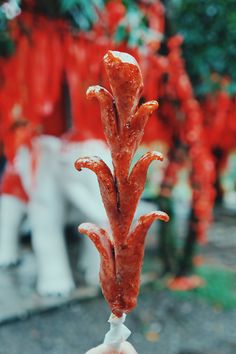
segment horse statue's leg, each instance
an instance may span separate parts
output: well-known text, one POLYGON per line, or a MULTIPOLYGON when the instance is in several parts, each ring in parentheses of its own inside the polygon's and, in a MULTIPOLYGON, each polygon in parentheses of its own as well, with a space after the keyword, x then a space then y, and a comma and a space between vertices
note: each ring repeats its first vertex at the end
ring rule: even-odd
POLYGON ((60 143, 59 139, 41 137, 38 141, 37 167, 35 173, 29 207, 31 226, 32 224, 33 247, 36 257, 38 273, 37 288, 38 292, 43 295, 52 295, 56 294, 61 295, 69 293, 74 287, 74 283, 70 266, 65 242, 64 231, 65 219, 64 200, 58 184, 58 174, 60 174, 60 167, 58 163, 58 156, 60 143))
POLYGON ((0 267, 6 267, 10 266, 15 265, 19 262, 20 258, 19 249, 19 231, 21 223, 23 218, 26 213, 26 204, 21 200, 13 195, 3 194, 0 199, 0 267))

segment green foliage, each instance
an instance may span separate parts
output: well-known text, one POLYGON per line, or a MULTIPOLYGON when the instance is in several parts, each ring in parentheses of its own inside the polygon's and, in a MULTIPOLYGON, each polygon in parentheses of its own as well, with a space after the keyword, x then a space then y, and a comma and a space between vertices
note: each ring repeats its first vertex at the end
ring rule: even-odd
POLYGON ((93 12, 94 11, 94 7, 101 8, 104 6, 104 1, 102 0, 94 0, 90 1, 84 0, 60 0, 60 3, 61 11, 64 13, 68 11, 70 11, 77 6, 80 6, 82 10, 88 11, 90 8, 93 12))
POLYGON ((151 40, 157 39, 160 34, 149 28, 147 19, 144 14, 140 10, 136 1, 128 0, 123 0, 123 4, 125 5, 126 9, 126 15, 119 25, 116 32, 115 37, 115 41, 119 43, 125 41, 129 47, 141 47, 143 46, 151 40))
POLYGON ((12 55, 15 49, 15 45, 9 33, 8 34, 7 21, 5 16, 1 11, 0 14, 0 56, 6 58, 12 55))
POLYGON ((208 266, 202 266, 197 269, 197 274, 202 277, 205 282, 205 286, 201 288, 196 289, 189 291, 182 292, 176 291, 174 294, 184 299, 190 296, 195 296, 206 300, 207 302, 216 307, 226 309, 232 309, 236 307, 236 275, 232 272, 225 270, 215 268, 208 266))
POLYGON ((231 94, 236 94, 236 4, 235 0, 171 0, 168 4, 167 8, 172 29, 172 33, 178 32, 182 34, 185 39, 183 47, 183 51, 188 73, 189 73, 195 88, 197 94, 202 95, 220 88, 212 79, 212 74, 217 72, 221 77, 226 76, 232 80, 232 84, 228 87, 231 94))
MULTIPOLYGON (((52 1, 44 0, 37 0, 36 3, 36 12, 39 12, 53 18, 56 18, 60 16, 60 2, 57 0, 52 1)), ((23 1, 22 7, 24 10, 24 3, 23 1)))
POLYGON ((10 57, 14 52, 15 48, 15 45, 8 33, 4 31, 5 32, 0 32, 0 56, 6 58, 10 57))
POLYGON ((60 9, 61 13, 67 16, 72 21, 73 25, 82 30, 87 31, 91 28, 92 24, 98 19, 97 10, 103 8, 105 4, 105 0, 93 0, 89 1, 85 0, 60 0, 60 9))
POLYGON ((77 6, 80 5, 81 0, 62 0, 60 1, 61 5, 61 9, 63 13, 64 11, 64 13, 71 10, 72 9, 77 6))

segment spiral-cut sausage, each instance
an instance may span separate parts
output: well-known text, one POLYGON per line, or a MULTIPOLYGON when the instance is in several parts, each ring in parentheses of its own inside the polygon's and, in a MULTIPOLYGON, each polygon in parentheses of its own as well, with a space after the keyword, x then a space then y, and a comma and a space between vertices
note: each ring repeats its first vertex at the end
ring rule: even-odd
POLYGON ((150 226, 157 219, 168 221, 168 216, 163 212, 153 212, 140 217, 134 229, 130 230, 136 208, 144 188, 148 167, 153 160, 163 160, 162 154, 155 152, 148 152, 137 162, 130 172, 130 167, 133 156, 143 136, 144 128, 149 117, 158 106, 157 101, 149 101, 138 108, 138 104, 143 87, 141 71, 135 59, 130 54, 109 51, 104 57, 104 62, 111 88, 112 94, 105 89, 99 86, 90 87, 87 92, 88 99, 94 97, 98 99, 101 108, 102 124, 112 157, 114 169, 112 173, 105 162, 98 158, 81 158, 76 161, 75 166, 79 171, 83 168, 89 168, 97 175, 100 191, 112 231, 111 237, 108 232, 93 224, 81 224, 78 231, 89 236, 99 251, 101 259, 100 272, 100 281, 104 296, 114 314, 119 317, 135 308, 140 285, 140 277, 144 251, 145 237, 150 226))

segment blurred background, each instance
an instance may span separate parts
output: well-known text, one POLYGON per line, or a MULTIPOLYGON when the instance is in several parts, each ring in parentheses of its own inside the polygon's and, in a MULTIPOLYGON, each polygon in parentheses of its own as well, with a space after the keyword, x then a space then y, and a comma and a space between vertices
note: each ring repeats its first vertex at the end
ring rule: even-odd
POLYGON ((86 237, 77 232, 79 222, 90 221, 106 228, 107 222, 95 176, 87 171, 77 172, 74 167, 75 160, 81 156, 98 155, 111 165, 111 159, 102 128, 99 107, 96 101, 86 100, 86 90, 91 85, 109 86, 103 64, 103 57, 109 49, 126 52, 134 56, 139 64, 143 75, 144 87, 140 103, 155 99, 159 102, 159 108, 150 118, 134 161, 150 149, 163 152, 165 162, 153 164, 149 170, 145 189, 135 217, 155 209, 167 212, 171 218, 169 223, 155 223, 148 234, 142 276, 142 285, 137 308, 127 317, 127 324, 133 333, 130 340, 139 353, 180 354, 234 354, 236 350, 236 268, 236 53, 236 4, 234 0, 142 0, 138 1, 128 0, 10 0, 0 2, 0 326, 1 354, 82 353, 101 342, 107 329, 108 308, 100 292, 98 276, 99 258, 96 249, 86 237))

